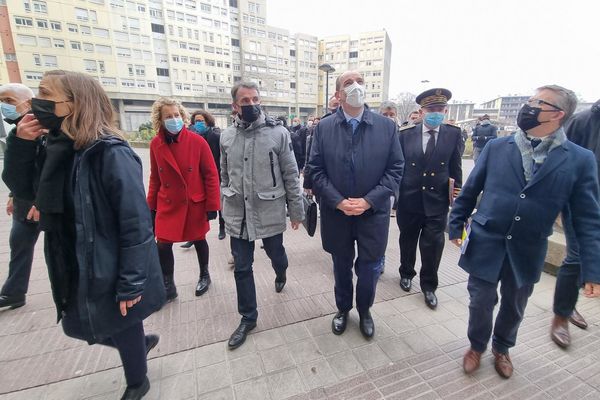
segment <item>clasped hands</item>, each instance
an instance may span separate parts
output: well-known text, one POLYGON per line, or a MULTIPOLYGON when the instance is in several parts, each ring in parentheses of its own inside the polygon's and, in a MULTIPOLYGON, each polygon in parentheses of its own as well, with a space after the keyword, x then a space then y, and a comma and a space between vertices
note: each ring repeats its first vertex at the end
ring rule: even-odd
POLYGON ((350 216, 357 216, 362 214, 366 211, 372 207, 364 198, 349 198, 343 200, 338 204, 336 208, 342 211, 345 215, 350 216))

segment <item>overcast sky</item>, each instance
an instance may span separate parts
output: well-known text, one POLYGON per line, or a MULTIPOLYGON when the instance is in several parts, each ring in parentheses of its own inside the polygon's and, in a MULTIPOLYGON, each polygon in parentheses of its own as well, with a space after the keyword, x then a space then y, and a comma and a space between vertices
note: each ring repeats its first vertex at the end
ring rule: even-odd
POLYGON ((479 102, 489 100, 500 95, 519 94, 529 95, 535 88, 545 84, 555 83, 573 90, 588 102, 600 99, 600 1, 596 0, 411 0, 267 0, 267 23, 294 32, 310 33, 319 37, 386 29, 392 43, 390 98, 403 91, 417 93, 429 87, 445 87, 453 91, 453 99, 479 102), (430 80, 426 85, 421 80, 430 80))

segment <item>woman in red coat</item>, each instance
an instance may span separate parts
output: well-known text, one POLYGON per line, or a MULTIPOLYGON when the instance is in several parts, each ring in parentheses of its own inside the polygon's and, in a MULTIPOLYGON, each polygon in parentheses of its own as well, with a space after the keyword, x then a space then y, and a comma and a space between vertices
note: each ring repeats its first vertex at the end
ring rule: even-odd
POLYGON ((178 296, 174 282, 174 260, 172 246, 174 242, 190 241, 194 243, 200 267, 200 275, 195 294, 199 296, 206 292, 211 282, 208 269, 209 249, 205 237, 210 228, 209 221, 215 218, 220 207, 218 172, 209 145, 203 138, 187 130, 185 125, 189 120, 189 114, 178 100, 168 98, 160 98, 153 104, 151 117, 153 126, 157 133, 150 146, 151 173, 147 200, 149 208, 154 211, 155 229, 159 254, 168 300, 172 300, 178 296))

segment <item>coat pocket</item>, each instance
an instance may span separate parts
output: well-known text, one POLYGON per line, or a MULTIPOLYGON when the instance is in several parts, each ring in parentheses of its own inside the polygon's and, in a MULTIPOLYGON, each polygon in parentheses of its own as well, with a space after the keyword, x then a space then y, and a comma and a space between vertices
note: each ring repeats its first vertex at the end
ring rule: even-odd
POLYGON ((192 201, 192 202, 197 203, 204 201, 206 199, 206 195, 204 194, 199 193, 195 194, 192 194, 190 197, 192 201))
POLYGON ((479 213, 476 213, 471 216, 472 220, 478 223, 483 226, 484 225, 487 223, 488 219, 488 217, 484 215, 479 213))
POLYGON ((283 188, 279 188, 271 191, 266 191, 258 192, 257 194, 260 200, 274 200, 280 198, 286 194, 285 190, 283 188))

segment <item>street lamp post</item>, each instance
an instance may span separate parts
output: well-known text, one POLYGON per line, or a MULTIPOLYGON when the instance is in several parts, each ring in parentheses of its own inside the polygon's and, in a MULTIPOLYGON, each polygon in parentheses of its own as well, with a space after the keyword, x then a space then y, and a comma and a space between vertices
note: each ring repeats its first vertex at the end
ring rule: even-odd
POLYGON ((329 79, 329 75, 331 72, 335 72, 335 68, 329 64, 326 63, 319 66, 319 70, 320 70, 326 73, 326 94, 324 104, 325 102, 323 109, 326 109, 328 105, 329 96, 328 95, 328 90, 329 84, 328 86, 329 79))

